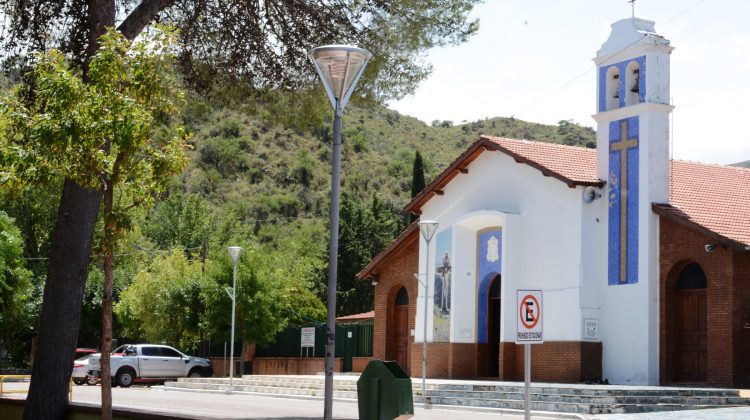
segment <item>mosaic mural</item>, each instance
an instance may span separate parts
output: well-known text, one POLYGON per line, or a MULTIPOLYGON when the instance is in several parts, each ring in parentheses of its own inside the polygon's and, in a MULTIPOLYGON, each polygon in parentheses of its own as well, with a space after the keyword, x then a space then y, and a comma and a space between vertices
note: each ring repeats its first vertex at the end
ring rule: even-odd
POLYGON ((450 338, 451 285, 452 281, 452 230, 450 228, 438 233, 436 241, 436 254, 433 305, 433 325, 434 329, 433 342, 448 342, 450 338))
POLYGON ((492 280, 496 275, 501 273, 502 232, 500 228, 493 228, 479 232, 477 236, 477 268, 478 294, 477 317, 477 343, 487 343, 487 325, 488 295, 492 280))
POLYGON ((639 154, 639 120, 637 116, 611 122, 609 128, 609 178, 608 183, 609 189, 608 198, 609 214, 608 237, 608 285, 637 284, 638 260, 638 226, 639 154))

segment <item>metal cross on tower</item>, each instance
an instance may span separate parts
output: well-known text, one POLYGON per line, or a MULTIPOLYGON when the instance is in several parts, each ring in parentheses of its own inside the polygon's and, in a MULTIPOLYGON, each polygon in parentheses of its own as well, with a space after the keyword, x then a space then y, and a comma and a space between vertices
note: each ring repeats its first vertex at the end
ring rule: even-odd
POLYGON ((637 0, 630 0, 627 2, 631 4, 632 18, 634 18, 634 13, 635 1, 637 0))

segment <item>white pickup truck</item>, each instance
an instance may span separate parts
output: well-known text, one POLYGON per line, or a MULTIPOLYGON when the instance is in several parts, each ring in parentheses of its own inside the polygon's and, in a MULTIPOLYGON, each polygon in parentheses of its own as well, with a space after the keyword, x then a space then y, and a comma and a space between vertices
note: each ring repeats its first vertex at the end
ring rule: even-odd
MULTIPOLYGON (((112 353, 110 359, 111 374, 113 378, 113 386, 129 387, 138 379, 150 379, 188 377, 203 377, 213 375, 210 360, 186 355, 171 347, 163 345, 145 344, 130 345, 126 344, 115 349, 112 353)), ((100 362, 101 354, 93 354, 89 360, 89 374, 96 377, 100 376, 100 362)))

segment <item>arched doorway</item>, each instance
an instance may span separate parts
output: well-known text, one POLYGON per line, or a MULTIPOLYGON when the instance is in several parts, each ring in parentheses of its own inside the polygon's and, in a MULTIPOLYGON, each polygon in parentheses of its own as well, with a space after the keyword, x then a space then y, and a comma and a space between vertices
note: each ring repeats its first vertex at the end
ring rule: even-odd
POLYGON ((706 296, 707 280, 703 269, 696 263, 690 263, 681 269, 677 277, 674 292, 674 333, 673 337, 674 349, 674 381, 679 382, 696 383, 705 382, 707 378, 707 315, 706 296))
POLYGON ((499 377, 499 349, 500 341, 501 311, 501 279, 500 275, 496 275, 492 280, 488 295, 488 312, 487 335, 490 349, 489 353, 488 370, 489 377, 499 377))
POLYGON ((409 329, 408 325, 409 318, 408 314, 409 300, 408 293, 405 287, 401 286, 389 301, 391 306, 388 312, 387 328, 388 330, 386 346, 386 359, 396 361, 404 370, 408 372, 408 353, 409 329))

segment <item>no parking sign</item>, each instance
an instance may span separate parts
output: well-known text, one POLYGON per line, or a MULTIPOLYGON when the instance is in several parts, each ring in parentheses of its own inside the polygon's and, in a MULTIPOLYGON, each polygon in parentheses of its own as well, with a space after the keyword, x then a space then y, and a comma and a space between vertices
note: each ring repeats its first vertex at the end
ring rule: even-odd
POLYGON ((533 344, 534 343, 543 343, 543 325, 542 294, 542 290, 517 290, 517 306, 518 310, 517 323, 517 333, 515 342, 518 344, 525 343, 533 344))

